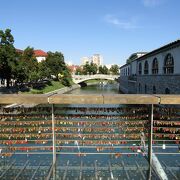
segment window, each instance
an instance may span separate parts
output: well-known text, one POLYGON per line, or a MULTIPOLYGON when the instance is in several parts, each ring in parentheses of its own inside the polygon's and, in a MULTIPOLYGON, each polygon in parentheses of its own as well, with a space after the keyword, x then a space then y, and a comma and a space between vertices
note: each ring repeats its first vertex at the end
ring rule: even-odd
POLYGON ((156 94, 156 88, 157 87, 153 86, 153 94, 156 94))
POLYGON ((152 68, 152 74, 158 74, 158 62, 157 58, 155 58, 153 59, 152 68))
POLYGON ((165 89, 165 94, 170 94, 170 89, 168 88, 165 89))
POLYGON ((164 74, 173 74, 174 72, 174 60, 172 55, 170 54, 168 54, 165 59, 164 62, 164 74))
POLYGON ((147 61, 145 61, 144 68, 144 74, 148 74, 148 72, 149 66, 147 61))
POLYGON ((139 75, 143 74, 142 73, 142 65, 143 64, 139 63, 139 75))
POLYGON ((145 95, 147 92, 147 85, 145 85, 145 95))
POLYGON ((141 92, 141 84, 139 82, 139 87, 138 88, 140 94, 141 92))

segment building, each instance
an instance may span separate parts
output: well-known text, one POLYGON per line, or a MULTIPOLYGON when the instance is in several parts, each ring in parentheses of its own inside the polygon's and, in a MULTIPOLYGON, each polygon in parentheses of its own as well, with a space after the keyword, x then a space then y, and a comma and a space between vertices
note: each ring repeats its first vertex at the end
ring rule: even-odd
POLYGON ((47 53, 42 50, 34 50, 34 55, 36 58, 38 62, 40 62, 44 60, 46 60, 47 56, 47 53))
POLYGON ((88 57, 82 57, 81 60, 81 64, 84 65, 87 63, 90 63, 90 58, 88 57))
POLYGON ((101 55, 99 54, 94 54, 91 59, 92 62, 98 66, 102 65, 103 59, 101 55))
POLYGON ((78 68, 81 69, 81 66, 75 65, 69 65, 67 66, 70 71, 72 75, 75 75, 76 71, 78 68))
POLYGON ((101 55, 99 54, 94 54, 93 56, 89 57, 82 57, 81 60, 82 63, 80 64, 85 65, 87 63, 91 64, 90 63, 92 62, 98 66, 98 68, 101 64, 102 66, 103 60, 103 59, 101 55))
POLYGON ((121 92, 127 93, 150 94, 180 94, 180 40, 177 40, 152 51, 134 59, 126 64, 120 67, 120 77, 119 79, 120 83, 119 88, 121 92))
MULTIPOLYGON (((47 54, 47 53, 42 50, 34 50, 34 57, 38 60, 36 61, 40 62, 46 59, 48 55, 47 54)), ((23 54, 24 51, 20 49, 16 49, 16 52, 19 54, 23 54)))

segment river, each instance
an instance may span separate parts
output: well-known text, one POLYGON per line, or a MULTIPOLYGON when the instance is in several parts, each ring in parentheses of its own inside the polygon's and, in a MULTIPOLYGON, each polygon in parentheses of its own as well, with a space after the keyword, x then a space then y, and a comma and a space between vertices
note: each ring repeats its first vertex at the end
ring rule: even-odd
POLYGON ((84 87, 79 88, 71 91, 65 94, 117 94, 119 93, 118 88, 119 88, 119 84, 118 83, 116 84, 110 84, 108 83, 103 85, 101 84, 91 85, 84 87))

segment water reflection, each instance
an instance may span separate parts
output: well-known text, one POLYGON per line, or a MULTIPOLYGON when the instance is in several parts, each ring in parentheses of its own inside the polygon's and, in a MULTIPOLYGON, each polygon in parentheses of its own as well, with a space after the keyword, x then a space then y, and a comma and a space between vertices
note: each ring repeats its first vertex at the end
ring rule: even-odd
POLYGON ((68 94, 116 94, 120 93, 118 91, 119 86, 118 88, 118 84, 110 84, 106 83, 108 84, 102 84, 92 85, 88 86, 73 90, 67 93, 68 94))

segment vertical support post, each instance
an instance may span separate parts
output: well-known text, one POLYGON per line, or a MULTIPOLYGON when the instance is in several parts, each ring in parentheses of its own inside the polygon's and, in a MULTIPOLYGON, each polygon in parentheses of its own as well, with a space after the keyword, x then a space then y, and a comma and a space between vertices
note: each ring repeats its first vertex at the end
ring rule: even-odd
POLYGON ((54 109, 54 104, 52 104, 52 133, 53 137, 52 142, 53 140, 52 144, 53 142, 53 167, 55 165, 56 161, 56 148, 55 135, 55 122, 54 109))
POLYGON ((153 134, 153 109, 154 107, 152 103, 150 107, 151 108, 150 111, 150 123, 149 136, 149 140, 148 144, 149 142, 148 149, 148 159, 150 167, 152 164, 152 148, 153 134))

